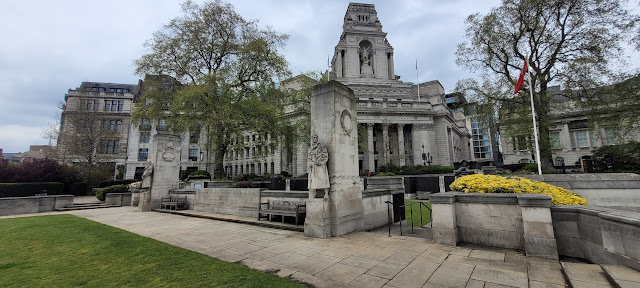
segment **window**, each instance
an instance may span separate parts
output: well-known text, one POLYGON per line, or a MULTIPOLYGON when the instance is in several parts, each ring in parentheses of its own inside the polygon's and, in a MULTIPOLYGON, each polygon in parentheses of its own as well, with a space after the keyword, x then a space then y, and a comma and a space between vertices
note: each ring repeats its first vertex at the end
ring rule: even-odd
POLYGON ((123 101, 121 100, 116 102, 118 103, 117 106, 118 104, 117 108, 117 111, 123 111, 123 101))
POLYGON ((560 140, 560 132, 556 131, 552 131, 549 133, 551 148, 554 149, 563 149, 562 144, 560 140))
POLYGON ((572 148, 581 148, 588 147, 589 145, 589 139, 587 130, 578 130, 576 131, 570 131, 571 141, 572 148))
POLYGON ((609 128, 605 128, 604 130, 606 145, 614 145, 618 144, 618 139, 613 129, 609 128))
POLYGON ((199 142, 199 129, 190 133, 189 138, 190 136, 190 143, 194 144, 199 142))
POLYGON ((143 119, 141 122, 140 130, 150 130, 151 126, 149 120, 147 119, 143 119))
POLYGON ((190 148, 189 151, 189 161, 198 161, 198 149, 196 148, 190 148))
POLYGON ((162 131, 166 129, 166 121, 164 119, 160 119, 158 122, 157 130, 160 131, 162 131))
POLYGON ((140 143, 149 143, 150 141, 150 132, 146 131, 144 131, 140 133, 140 143))
POLYGON ((116 132, 121 132, 122 126, 122 120, 116 120, 116 132))
POLYGON ((245 158, 249 158, 249 148, 247 147, 245 147, 245 158))
POLYGON ((111 109, 111 100, 105 100, 104 103, 105 103, 104 107, 104 111, 110 111, 111 109))
POLYGON ((101 143, 101 150, 103 154, 118 154, 119 152, 119 140, 103 140, 101 143))
POLYGON ((148 148, 141 148, 140 150, 139 148, 138 161, 146 161, 148 158, 148 148))
POLYGON ((514 148, 516 150, 527 150, 528 148, 529 137, 524 135, 520 135, 513 138, 514 148))

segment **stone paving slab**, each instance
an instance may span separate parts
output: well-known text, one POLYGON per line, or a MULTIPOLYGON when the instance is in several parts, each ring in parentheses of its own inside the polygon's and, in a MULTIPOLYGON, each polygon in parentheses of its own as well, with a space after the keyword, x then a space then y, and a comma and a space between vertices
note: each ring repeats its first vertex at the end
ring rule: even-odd
POLYGON ((115 208, 64 212, 115 227, 226 261, 239 263, 248 267, 318 287, 530 287, 561 287, 558 276, 561 270, 560 262, 540 258, 528 257, 517 251, 474 246, 453 247, 438 245, 427 239, 366 232, 357 232, 327 239, 307 238, 300 232, 156 212, 138 212, 136 207, 119 207, 115 208), (554 277, 541 277, 550 274, 554 277))

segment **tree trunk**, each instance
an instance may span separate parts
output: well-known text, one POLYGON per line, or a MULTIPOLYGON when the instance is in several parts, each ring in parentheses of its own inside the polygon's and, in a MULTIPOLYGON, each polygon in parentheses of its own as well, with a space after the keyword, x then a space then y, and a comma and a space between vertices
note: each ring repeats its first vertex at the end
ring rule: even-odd
POLYGON ((538 95, 535 107, 537 119, 538 132, 540 152, 540 162, 543 170, 548 169, 554 169, 553 164, 553 153, 551 146, 549 135, 549 129, 552 123, 549 113, 549 102, 550 98, 547 94, 547 83, 541 80, 540 87, 540 91, 538 95))

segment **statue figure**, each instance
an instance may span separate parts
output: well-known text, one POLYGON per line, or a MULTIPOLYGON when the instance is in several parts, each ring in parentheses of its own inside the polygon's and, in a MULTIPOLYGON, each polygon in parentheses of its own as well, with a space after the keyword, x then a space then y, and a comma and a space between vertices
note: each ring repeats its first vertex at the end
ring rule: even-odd
POLYGON ((373 77, 373 70, 371 66, 371 60, 370 55, 371 51, 371 47, 367 47, 361 47, 359 53, 360 51, 360 58, 362 62, 361 67, 361 76, 366 77, 373 77))
POLYGON ((153 163, 150 161, 146 163, 144 171, 142 177, 142 188, 150 188, 151 186, 151 176, 153 172, 153 163))
POLYGON ((469 169, 469 163, 465 160, 464 160, 460 163, 460 167, 456 170, 454 172, 455 177, 457 178, 459 177, 468 175, 476 173, 473 170, 469 169))
POLYGON ((324 198, 328 198, 328 190, 330 186, 327 166, 326 164, 328 160, 328 151, 325 145, 318 142, 318 136, 313 134, 311 146, 308 151, 308 180, 309 198, 317 198, 317 190, 323 190, 324 194, 324 198))

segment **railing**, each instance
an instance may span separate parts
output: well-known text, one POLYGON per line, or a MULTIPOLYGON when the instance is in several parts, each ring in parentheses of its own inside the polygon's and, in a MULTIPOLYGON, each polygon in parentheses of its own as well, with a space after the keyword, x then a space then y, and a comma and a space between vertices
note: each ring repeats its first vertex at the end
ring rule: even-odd
MULTIPOLYGON (((411 207, 410 208, 411 233, 414 233, 413 209, 412 205, 419 205, 420 223, 420 227, 424 226, 423 219, 422 206, 429 210, 429 219, 431 220, 429 224, 432 228, 432 212, 431 208, 427 206, 424 202, 415 202, 413 203, 407 204, 399 206, 401 208, 411 207)), ((390 205, 396 205, 390 201, 385 201, 388 205, 388 236, 391 237, 391 226, 393 222, 391 214, 390 205)), ((402 219, 400 219, 399 224, 400 231, 400 235, 403 236, 402 223, 402 219)))

